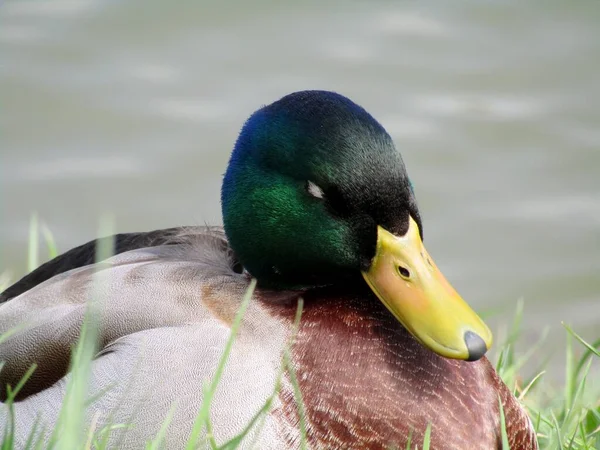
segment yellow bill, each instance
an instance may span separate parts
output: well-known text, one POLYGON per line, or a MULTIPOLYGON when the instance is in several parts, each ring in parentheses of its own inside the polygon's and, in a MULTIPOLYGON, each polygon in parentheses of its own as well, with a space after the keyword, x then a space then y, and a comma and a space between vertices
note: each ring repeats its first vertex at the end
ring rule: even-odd
POLYGON ((368 271, 363 272, 363 276, 375 294, 408 331, 424 345, 443 357, 473 361, 480 359, 492 345, 492 335, 488 327, 482 320, 457 293, 439 270, 427 252, 420 237, 418 226, 412 217, 409 217, 409 229, 403 237, 397 237, 379 226, 376 254, 368 271))

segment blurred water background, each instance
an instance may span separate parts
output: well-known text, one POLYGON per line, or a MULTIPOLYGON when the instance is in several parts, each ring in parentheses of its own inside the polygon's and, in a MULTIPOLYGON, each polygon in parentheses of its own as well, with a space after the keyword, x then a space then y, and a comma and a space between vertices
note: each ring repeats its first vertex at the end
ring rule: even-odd
POLYGON ((596 1, 507 1, 415 2, 363 1, 247 2, 71 0, 13 0, 0 3, 0 271, 11 268, 16 277, 24 274, 29 218, 36 210, 55 235, 61 251, 94 238, 102 212, 114 213, 118 231, 141 231, 173 226, 220 222, 219 187, 230 150, 243 121, 253 110, 292 91, 312 88, 336 90, 364 106, 387 128, 403 155, 414 184, 424 222, 426 245, 457 290, 478 310, 487 313, 494 330, 510 320, 520 297, 525 301, 523 352, 550 326, 543 354, 553 351, 552 376, 561 377, 565 333, 560 324, 564 320, 589 339, 600 337, 600 4, 596 1))

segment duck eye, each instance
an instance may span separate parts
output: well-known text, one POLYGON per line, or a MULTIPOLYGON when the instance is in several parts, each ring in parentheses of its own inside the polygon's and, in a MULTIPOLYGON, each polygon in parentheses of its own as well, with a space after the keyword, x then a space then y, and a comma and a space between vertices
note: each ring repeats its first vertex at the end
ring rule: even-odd
POLYGON ((315 198, 322 199, 324 198, 324 193, 322 189, 317 185, 311 181, 310 180, 306 182, 306 190, 311 196, 315 198))

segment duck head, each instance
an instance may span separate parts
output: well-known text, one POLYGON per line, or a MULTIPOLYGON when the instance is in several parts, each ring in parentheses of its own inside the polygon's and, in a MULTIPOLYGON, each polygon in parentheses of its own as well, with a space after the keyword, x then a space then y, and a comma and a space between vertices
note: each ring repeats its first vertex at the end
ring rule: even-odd
POLYGON ((439 270, 423 245, 423 228, 414 193, 401 156, 388 133, 367 111, 344 96, 328 91, 304 91, 290 94, 257 111, 247 120, 236 142, 224 179, 221 198, 224 226, 230 244, 245 268, 264 287, 279 289, 296 289, 335 284, 362 277, 377 297, 406 329, 425 346, 444 357, 477 361, 489 348, 493 339, 489 328, 455 291, 439 270))

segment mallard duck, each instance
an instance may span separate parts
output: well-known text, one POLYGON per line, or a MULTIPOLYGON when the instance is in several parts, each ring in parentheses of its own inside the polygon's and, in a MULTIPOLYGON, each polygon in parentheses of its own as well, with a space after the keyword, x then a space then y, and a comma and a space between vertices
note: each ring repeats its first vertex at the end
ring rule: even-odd
MULTIPOLYGON (((49 433, 56 421, 67 383, 70 351, 76 341, 93 279, 101 287, 102 299, 98 353, 93 362, 88 417, 101 430, 104 422, 133 424, 132 428, 111 431, 111 448, 138 448, 157 433, 172 405, 176 405, 165 441, 168 448, 184 448, 203 397, 203 383, 212 377, 235 316, 252 277, 259 282, 231 352, 212 405, 211 415, 215 440, 222 443, 242 431, 272 391, 290 337, 300 296, 305 306, 290 356, 304 400, 308 447, 315 449, 366 449, 405 448, 409 436, 418 445, 430 423, 432 449, 501 449, 500 400, 503 406, 511 450, 537 449, 536 437, 528 416, 484 356, 492 341, 490 330, 448 283, 423 245, 423 224, 403 160, 385 129, 364 109, 343 95, 325 91, 295 92, 257 110, 242 127, 224 176, 221 199, 224 228, 194 227, 115 235, 115 256, 104 262, 99 273, 94 262, 94 241, 56 257, 6 290, 0 298, 0 334, 18 325, 26 325, 0 344, 1 385, 14 384, 34 361, 38 366, 15 405, 17 442, 22 444, 39 417, 39 433, 49 433)), ((291 383, 286 377, 261 430, 249 433, 241 448, 279 449, 300 447, 299 415, 291 383)), ((6 408, 0 410, 0 424, 6 419, 6 408)))

